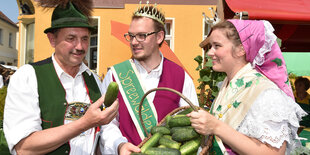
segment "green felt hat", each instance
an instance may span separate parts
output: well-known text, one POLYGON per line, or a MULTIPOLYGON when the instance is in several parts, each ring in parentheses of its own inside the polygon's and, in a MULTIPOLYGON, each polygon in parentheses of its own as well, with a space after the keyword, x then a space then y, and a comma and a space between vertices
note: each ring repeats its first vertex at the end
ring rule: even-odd
POLYGON ((45 29, 44 33, 46 33, 50 32, 55 29, 61 28, 72 27, 83 27, 88 28, 91 30, 95 29, 89 23, 88 17, 83 14, 70 2, 69 2, 67 6, 64 8, 63 8, 59 6, 54 9, 52 16, 51 23, 51 27, 46 29, 45 29))

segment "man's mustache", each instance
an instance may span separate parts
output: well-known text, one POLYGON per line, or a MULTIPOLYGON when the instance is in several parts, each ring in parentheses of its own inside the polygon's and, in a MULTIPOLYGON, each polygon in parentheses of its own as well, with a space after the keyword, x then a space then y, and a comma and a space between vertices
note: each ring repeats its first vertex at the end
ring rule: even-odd
POLYGON ((71 50, 70 53, 79 54, 83 54, 87 51, 83 50, 71 50))

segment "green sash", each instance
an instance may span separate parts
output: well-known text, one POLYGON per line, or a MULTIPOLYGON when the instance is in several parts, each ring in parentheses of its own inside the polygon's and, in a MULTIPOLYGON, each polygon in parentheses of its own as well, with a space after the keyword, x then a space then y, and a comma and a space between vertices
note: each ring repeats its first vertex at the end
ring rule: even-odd
MULTIPOLYGON (((141 122, 139 118, 139 104, 142 98, 145 93, 145 88, 141 85, 139 75, 137 70, 135 67, 135 65, 132 60, 128 60, 113 66, 111 69, 116 81, 119 85, 119 89, 131 117, 135 125, 139 135, 142 140, 146 137, 146 133, 143 130, 143 128, 141 122)), ((149 133, 151 128, 154 126, 156 126, 158 118, 157 117, 157 113, 154 105, 146 96, 146 99, 144 100, 141 112, 142 117, 143 121, 148 133, 149 133)))

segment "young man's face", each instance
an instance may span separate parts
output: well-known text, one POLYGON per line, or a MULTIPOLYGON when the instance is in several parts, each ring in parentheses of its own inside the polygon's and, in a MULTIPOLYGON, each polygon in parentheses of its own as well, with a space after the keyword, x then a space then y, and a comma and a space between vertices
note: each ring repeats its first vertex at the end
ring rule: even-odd
MULTIPOLYGON (((158 51, 159 49, 159 45, 163 38, 161 33, 163 33, 162 30, 161 32, 152 34, 147 36, 144 41, 139 41, 135 38, 133 38, 130 42, 132 54, 133 58, 137 59, 139 61, 144 61, 148 59, 152 56, 152 54, 158 51)), ((136 35, 138 38, 137 34, 145 34, 155 32, 154 25, 154 23, 152 19, 144 17, 140 18, 133 19, 131 23, 129 28, 128 33, 132 35, 136 35)))
POLYGON ((90 33, 88 28, 62 28, 58 31, 57 35, 51 34, 53 33, 48 33, 48 36, 51 44, 55 49, 55 58, 61 66, 67 66, 72 67, 79 66, 82 62, 87 53, 88 50, 90 33))

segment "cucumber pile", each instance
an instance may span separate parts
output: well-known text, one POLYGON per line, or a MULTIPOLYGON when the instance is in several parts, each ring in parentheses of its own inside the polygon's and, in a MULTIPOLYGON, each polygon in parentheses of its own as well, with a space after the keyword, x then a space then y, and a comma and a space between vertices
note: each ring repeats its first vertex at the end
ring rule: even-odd
POLYGON ((196 155, 201 141, 201 136, 195 130, 191 125, 190 118, 185 115, 193 110, 189 108, 173 116, 167 115, 166 117, 165 124, 161 126, 156 126, 151 129, 152 136, 141 148, 141 154, 156 155, 161 154, 168 155, 196 155))

